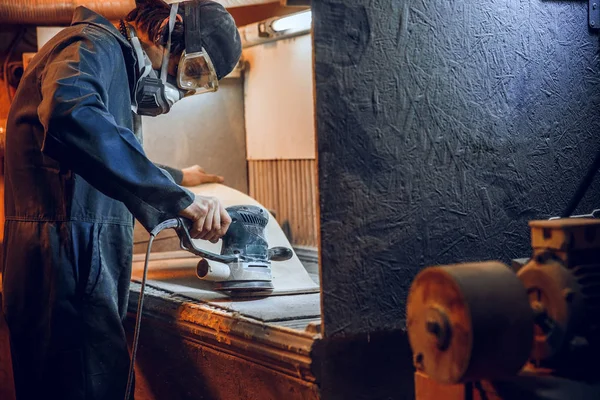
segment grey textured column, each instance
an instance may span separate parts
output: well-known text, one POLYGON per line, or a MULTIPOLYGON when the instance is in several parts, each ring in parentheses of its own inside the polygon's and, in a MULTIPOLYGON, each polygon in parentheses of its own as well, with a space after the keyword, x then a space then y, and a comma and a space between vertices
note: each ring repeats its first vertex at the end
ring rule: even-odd
MULTIPOLYGON (((313 2, 317 100, 316 104, 320 186, 323 308, 325 335, 330 336, 403 328, 406 294, 413 276, 423 267, 434 264, 495 259, 505 261, 530 254, 527 220, 559 215, 600 146, 600 80, 598 60, 599 37, 587 30, 587 2, 526 0, 454 0, 433 2, 422 0, 317 0, 313 2)), ((577 211, 590 211, 597 203, 600 184, 597 179, 577 211)))

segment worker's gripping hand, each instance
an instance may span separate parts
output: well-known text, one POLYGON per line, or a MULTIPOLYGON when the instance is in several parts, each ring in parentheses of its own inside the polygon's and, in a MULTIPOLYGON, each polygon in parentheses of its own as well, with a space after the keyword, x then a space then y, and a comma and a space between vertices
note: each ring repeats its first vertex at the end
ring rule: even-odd
POLYGON ((216 243, 227 231, 231 223, 231 218, 219 200, 213 197, 203 196, 196 195, 195 201, 185 209, 180 212, 180 216, 189 219, 193 222, 193 226, 190 232, 190 236, 195 239, 204 239, 216 243))
POLYGON ((212 174, 206 173, 204 169, 198 165, 194 165, 189 167, 182 169, 183 176, 182 180, 181 185, 188 187, 195 186, 207 183, 224 183, 224 178, 220 176, 212 174))

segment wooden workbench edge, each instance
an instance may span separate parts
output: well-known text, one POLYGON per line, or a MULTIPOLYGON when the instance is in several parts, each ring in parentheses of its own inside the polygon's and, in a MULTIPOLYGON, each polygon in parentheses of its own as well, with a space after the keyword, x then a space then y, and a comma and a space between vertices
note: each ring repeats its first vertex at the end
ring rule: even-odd
MULTIPOLYGON (((288 375, 311 382, 316 381, 311 369, 311 353, 313 345, 320 335, 278 326, 244 316, 234 312, 205 303, 173 294, 163 290, 146 286, 142 324, 142 333, 144 322, 151 318, 153 324, 167 325, 171 332, 175 326, 176 334, 185 340, 245 359, 288 375)), ((140 284, 131 282, 128 316, 128 324, 133 325, 139 297, 140 284)))

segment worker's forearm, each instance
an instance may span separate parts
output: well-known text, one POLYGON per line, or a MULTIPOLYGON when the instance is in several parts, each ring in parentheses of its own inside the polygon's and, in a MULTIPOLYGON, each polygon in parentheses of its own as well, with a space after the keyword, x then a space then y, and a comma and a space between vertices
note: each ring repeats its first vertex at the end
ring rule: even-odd
POLYGON ((181 185, 183 180, 184 174, 182 170, 170 167, 165 165, 159 164, 154 164, 158 167, 166 171, 173 179, 176 184, 181 185))

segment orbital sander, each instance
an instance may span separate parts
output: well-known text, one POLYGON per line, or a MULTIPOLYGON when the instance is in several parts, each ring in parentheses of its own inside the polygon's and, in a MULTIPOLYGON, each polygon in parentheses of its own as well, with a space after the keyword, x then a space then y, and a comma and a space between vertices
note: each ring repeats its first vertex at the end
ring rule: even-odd
POLYGON ((269 221, 269 214, 263 207, 249 205, 242 205, 225 208, 232 220, 227 232, 222 238, 222 246, 220 254, 216 254, 197 247, 190 235, 191 221, 180 217, 167 220, 155 227, 150 233, 138 303, 132 348, 132 353, 125 395, 125 399, 129 400, 132 388, 135 362, 138 345, 145 288, 147 278, 148 262, 154 238, 164 229, 175 229, 180 240, 180 245, 182 249, 203 258, 198 263, 196 271, 199 278, 216 282, 215 289, 226 293, 232 296, 256 293, 269 294, 274 288, 272 281, 271 261, 287 261, 293 256, 293 251, 286 247, 279 247, 269 248, 265 230, 269 221))
POLYGON ((230 216, 232 221, 227 233, 223 236, 221 253, 217 254, 200 249, 194 243, 189 233, 190 221, 182 218, 177 218, 177 225, 175 229, 180 239, 180 245, 182 249, 203 258, 197 264, 197 276, 201 279, 215 282, 215 290, 222 291, 232 295, 241 295, 256 292, 271 292, 274 288, 272 282, 271 261, 286 261, 294 255, 291 249, 284 247, 269 248, 265 232, 269 219, 269 213, 261 207, 251 205, 229 206, 226 210, 230 216))

